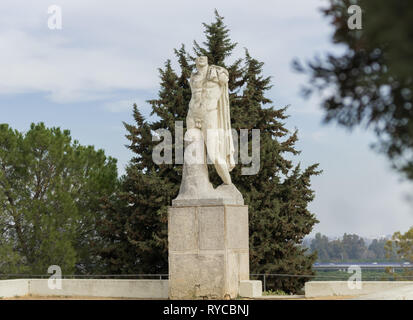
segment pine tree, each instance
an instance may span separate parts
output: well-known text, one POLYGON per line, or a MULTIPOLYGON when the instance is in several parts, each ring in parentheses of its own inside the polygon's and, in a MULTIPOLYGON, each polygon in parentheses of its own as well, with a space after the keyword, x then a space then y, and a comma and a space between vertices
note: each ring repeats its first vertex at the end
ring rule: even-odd
MULTIPOLYGON (((178 194, 183 165, 155 165, 152 159, 152 149, 157 142, 152 142, 152 132, 157 129, 168 129, 172 134, 175 142, 175 121, 185 121, 191 94, 188 80, 193 69, 195 56, 206 55, 210 64, 219 65, 229 70, 230 77, 229 82, 232 127, 237 130, 248 128, 251 142, 251 129, 260 129, 260 169, 257 175, 241 175, 241 165, 236 166, 231 175, 234 183, 244 196, 245 202, 249 207, 250 227, 250 249, 251 273, 311 274, 311 266, 316 256, 308 254, 300 245, 304 236, 310 232, 317 221, 306 205, 315 197, 310 187, 310 177, 319 173, 315 164, 303 171, 285 158, 285 154, 299 155, 294 146, 298 138, 296 131, 290 134, 284 126, 286 108, 277 109, 268 105, 273 102, 264 95, 271 87, 271 79, 262 75, 263 63, 252 58, 248 52, 231 64, 226 63, 236 45, 229 39, 229 31, 219 14, 215 11, 215 21, 210 24, 204 24, 206 41, 201 45, 194 41, 194 56, 189 55, 184 46, 174 51, 180 68, 180 74, 174 71, 169 60, 160 71, 161 85, 158 99, 150 100, 156 121, 150 123, 144 119, 135 105, 134 110, 135 125, 125 124, 130 142, 129 147, 135 154, 128 167, 123 182, 123 191, 117 198, 107 202, 109 213, 105 223, 107 227, 106 234, 112 237, 108 243, 106 262, 111 271, 130 271, 151 273, 167 271, 167 207, 178 194), (116 253, 118 246, 124 249, 116 253)), ((296 292, 302 288, 305 278, 269 278, 267 288, 296 292)), ((211 182, 216 186, 222 182, 211 165, 209 169, 211 182)))
POLYGON ((401 0, 330 0, 323 12, 330 22, 334 29, 332 41, 344 49, 338 53, 326 53, 324 57, 317 57, 305 65, 295 61, 296 70, 309 75, 309 82, 303 93, 307 96, 314 92, 319 92, 323 98, 320 106, 324 109, 324 119, 326 123, 335 122, 349 129, 359 126, 367 128, 375 132, 377 140, 373 145, 376 150, 386 155, 395 169, 400 171, 407 178, 413 180, 413 65, 413 2, 401 0), (349 15, 348 10, 351 5, 358 5, 362 10, 362 30, 350 30, 348 26, 349 15))
POLYGON ((60 266, 64 274, 87 273, 93 270, 100 256, 91 253, 90 248, 97 238, 96 225, 101 213, 100 203, 102 197, 115 192, 118 182, 116 160, 106 156, 103 150, 97 150, 92 146, 84 146, 71 138, 70 131, 57 128, 48 128, 42 123, 34 124, 24 133, 14 130, 6 124, 0 124, 0 274, 11 273, 46 274, 49 266, 54 265, 60 266))

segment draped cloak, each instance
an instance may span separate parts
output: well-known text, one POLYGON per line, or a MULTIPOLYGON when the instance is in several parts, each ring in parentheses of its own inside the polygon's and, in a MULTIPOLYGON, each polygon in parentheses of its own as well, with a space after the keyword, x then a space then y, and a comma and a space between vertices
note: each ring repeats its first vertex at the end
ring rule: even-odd
MULTIPOLYGON (((218 112, 219 151, 219 154, 222 155, 225 160, 229 171, 230 171, 235 167, 234 154, 234 146, 231 127, 230 108, 229 103, 229 99, 228 82, 220 83, 221 90, 221 94, 219 99, 217 108, 218 112)), ((224 73, 228 78, 228 72, 225 68, 213 65, 210 66, 209 74, 219 75, 220 73, 224 73), (210 72, 216 69, 216 72, 210 72)))

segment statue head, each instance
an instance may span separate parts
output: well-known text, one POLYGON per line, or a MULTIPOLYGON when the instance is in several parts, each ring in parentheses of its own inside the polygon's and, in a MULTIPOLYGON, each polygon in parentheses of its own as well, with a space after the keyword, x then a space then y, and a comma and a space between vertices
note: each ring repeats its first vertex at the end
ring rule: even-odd
POLYGON ((207 56, 201 56, 197 57, 195 61, 196 63, 197 68, 202 67, 204 67, 208 65, 208 60, 207 56))

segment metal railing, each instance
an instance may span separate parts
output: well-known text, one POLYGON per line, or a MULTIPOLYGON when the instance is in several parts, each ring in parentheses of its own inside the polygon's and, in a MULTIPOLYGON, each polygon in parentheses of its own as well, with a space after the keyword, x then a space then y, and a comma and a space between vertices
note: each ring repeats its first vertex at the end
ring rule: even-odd
POLYGON ((376 264, 356 263, 348 264, 350 263, 342 264, 336 264, 330 263, 332 264, 319 264, 313 265, 312 269, 315 270, 341 269, 346 269, 350 267, 351 265, 355 265, 365 270, 373 270, 390 268, 391 269, 399 269, 404 270, 413 269, 413 264, 407 264, 399 263, 401 264, 392 263, 376 264))
MULTIPOLYGON (((69 275, 61 274, 62 279, 83 279, 81 278, 90 279, 152 279, 167 280, 170 276, 167 274, 105 274, 75 274, 69 275)), ((26 279, 30 278, 33 279, 46 279, 51 277, 51 274, 0 274, 0 279, 26 279)))

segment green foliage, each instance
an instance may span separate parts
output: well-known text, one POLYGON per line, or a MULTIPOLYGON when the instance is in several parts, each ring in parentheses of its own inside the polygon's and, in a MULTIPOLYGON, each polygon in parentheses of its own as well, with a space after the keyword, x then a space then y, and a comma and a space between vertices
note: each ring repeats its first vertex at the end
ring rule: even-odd
MULTIPOLYGON (((222 17, 216 12, 215 21, 210 24, 204 24, 206 40, 202 46, 195 42, 194 47, 195 56, 202 54, 209 58, 209 63, 222 66, 229 70, 229 83, 232 127, 236 129, 249 129, 251 147, 251 129, 261 129, 260 171, 255 175, 241 176, 241 165, 236 166, 232 173, 233 182, 241 192, 249 208, 251 273, 284 273, 309 274, 316 255, 306 255, 306 250, 299 245, 306 234, 310 233, 317 220, 306 206, 315 197, 309 185, 311 177, 319 173, 316 164, 302 170, 284 155, 299 155, 294 145, 297 140, 297 132, 290 133, 284 126, 286 108, 277 109, 271 106, 272 101, 264 96, 271 87, 271 79, 262 75, 263 63, 256 60, 246 50, 244 57, 234 60, 230 65, 227 61, 236 45, 230 40, 228 28, 224 25, 222 17)), ((191 94, 188 79, 194 67, 194 59, 183 46, 174 52, 180 68, 180 73, 174 71, 169 60, 160 71, 161 86, 158 98, 149 101, 156 120, 150 123, 143 118, 135 104, 133 113, 135 124, 125 124, 129 146, 135 155, 128 167, 122 182, 122 192, 106 201, 106 218, 99 229, 106 241, 102 255, 109 272, 122 272, 167 273, 167 207, 178 194, 182 173, 182 165, 155 164, 152 160, 152 149, 158 142, 152 140, 152 132, 157 129, 166 129, 170 131, 175 142, 175 121, 185 121, 191 94)), ((296 292, 302 288, 306 278, 291 278, 269 282, 267 288, 296 292)), ((212 165, 209 169, 211 182, 216 186, 221 182, 212 165)))
POLYGON ((368 248, 368 251, 372 253, 367 257, 380 260, 384 260, 386 257, 385 245, 386 241, 385 239, 378 239, 380 240, 374 239, 368 248))
POLYGON ((390 240, 386 242, 385 251, 386 249, 386 256, 391 257, 395 256, 397 260, 406 261, 413 263, 413 226, 407 232, 403 234, 399 231, 395 232, 390 240))
POLYGON ((263 292, 262 295, 265 296, 281 295, 284 296, 288 295, 287 293, 281 290, 267 290, 263 292))
POLYGON ((394 257, 386 257, 385 251, 386 239, 374 239, 367 248, 364 239, 355 234, 344 234, 342 239, 330 240, 324 235, 317 233, 314 239, 312 239, 310 246, 311 252, 317 252, 318 262, 358 262, 363 261, 367 262, 370 261, 374 262, 387 260, 394 261, 394 257))
POLYGON ((296 70, 310 74, 310 86, 304 91, 308 94, 315 90, 322 92, 324 97, 322 104, 325 111, 325 122, 335 121, 348 128, 362 124, 373 128, 378 138, 377 148, 388 156, 396 168, 405 173, 408 178, 413 179, 413 63, 413 55, 413 2, 402 0, 330 0, 330 4, 323 12, 329 19, 335 30, 333 41, 346 49, 342 54, 328 54, 325 59, 318 58, 308 64, 308 69, 295 62, 296 70), (349 30, 347 23, 349 16, 347 9, 352 4, 358 4, 363 11, 362 20, 362 30, 349 30))
POLYGON ((31 125, 30 129, 24 134, 12 129, 6 124, 0 124, 0 228, 1 232, 0 243, 0 273, 20 273, 45 274, 50 265, 59 265, 64 273, 88 270, 95 262, 91 250, 92 243, 96 240, 96 221, 99 216, 101 196, 113 193, 117 179, 116 161, 105 156, 103 150, 95 151, 93 147, 82 146, 76 141, 72 142, 69 131, 63 131, 58 128, 46 128, 43 123, 31 125))

